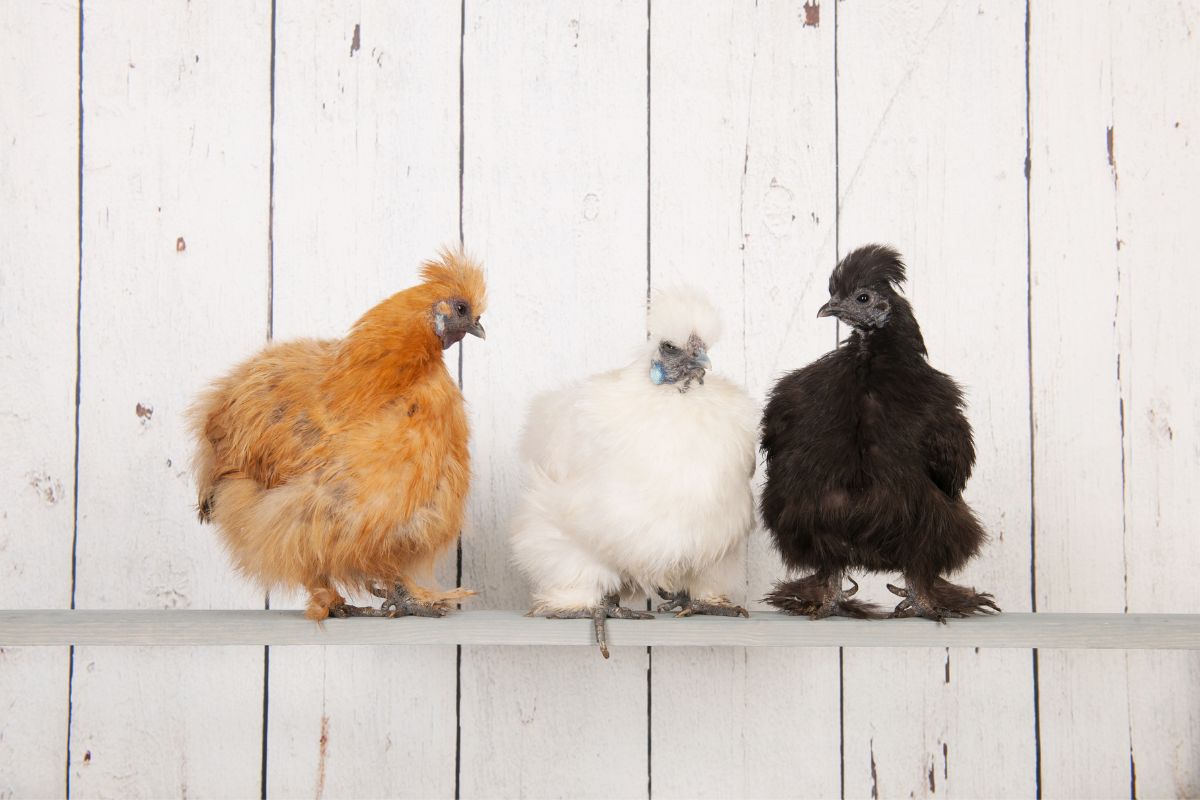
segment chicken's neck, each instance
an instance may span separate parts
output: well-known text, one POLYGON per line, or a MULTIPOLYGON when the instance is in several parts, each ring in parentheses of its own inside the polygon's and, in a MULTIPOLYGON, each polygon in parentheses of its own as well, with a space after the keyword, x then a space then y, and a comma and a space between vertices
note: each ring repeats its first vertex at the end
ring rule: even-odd
POLYGON ((331 411, 336 414, 374 414, 428 378, 436 370, 445 370, 441 349, 435 336, 417 326, 410 330, 372 331, 361 327, 343 341, 326 378, 324 387, 331 411))
POLYGON ((923 361, 927 356, 927 350, 918 323, 908 309, 898 306, 887 325, 881 328, 868 330, 854 329, 847 343, 860 362, 866 364, 881 356, 900 362, 923 361))

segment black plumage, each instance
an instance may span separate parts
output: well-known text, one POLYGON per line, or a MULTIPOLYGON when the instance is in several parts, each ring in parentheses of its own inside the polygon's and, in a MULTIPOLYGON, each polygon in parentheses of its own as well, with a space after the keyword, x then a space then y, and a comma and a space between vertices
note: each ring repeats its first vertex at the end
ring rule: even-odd
POLYGON ((902 572, 906 588, 887 587, 903 598, 892 616, 922 616, 941 621, 948 617, 997 610, 991 596, 949 583, 941 575, 959 569, 978 552, 987 537, 962 495, 975 459, 971 428, 963 412, 963 393, 953 379, 929 365, 925 344, 910 304, 899 291, 907 276, 900 255, 889 247, 874 245, 855 250, 838 263, 829 280, 830 299, 817 316, 837 316, 854 330, 836 350, 781 379, 772 391, 764 414, 762 446, 766 459, 766 483, 761 502, 762 516, 787 567, 811 575, 779 583, 765 600, 784 611, 820 618, 834 614, 861 617, 880 616, 879 608, 852 598, 858 587, 842 590, 849 569, 902 572))

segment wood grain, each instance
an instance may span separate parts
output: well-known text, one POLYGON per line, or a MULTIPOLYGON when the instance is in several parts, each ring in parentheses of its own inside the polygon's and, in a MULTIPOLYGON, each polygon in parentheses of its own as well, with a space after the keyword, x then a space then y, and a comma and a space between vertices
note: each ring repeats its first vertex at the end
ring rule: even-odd
MULTIPOLYGON (((4 454, 0 462, 3 502, 0 508, 0 608, 70 607, 74 477, 76 349, 75 333, 78 268, 78 11, 68 3, 11 3, 0 17, 0 376, 0 440, 4 454)), ((29 650, 0 648, 0 796, 64 796, 69 657, 67 649, 29 650)))
MULTIPOLYGON (((81 608, 262 608, 262 594, 235 580, 213 533, 199 526, 187 463, 192 449, 182 415, 204 381, 263 344, 267 329, 269 169, 270 3, 258 2, 247 6, 174 5, 149 14, 133 4, 94 4, 84 8, 83 97, 83 266, 77 601, 81 608)), ((83 796, 256 795, 261 789, 262 650, 213 648, 109 651, 77 648, 72 686, 70 792, 83 796)))
MULTIPOLYGON (((273 334, 277 339, 342 336, 362 313, 384 298, 417 282, 419 264, 458 239, 458 57, 461 18, 457 5, 442 3, 328 3, 276 6, 273 334)), ((268 685, 266 790, 272 796, 421 797, 453 795, 456 723, 456 653, 452 646, 437 647, 272 649, 268 685)), ((301 608, 305 598, 282 592, 271 596, 272 608, 301 608)), ((454 551, 446 555, 443 583, 453 585, 454 551)), ((457 375, 457 348, 447 353, 448 367, 457 375)), ((377 605, 378 599, 364 595, 355 602, 377 605)))
MULTIPOLYGON (((517 446, 528 402, 539 391, 556 389, 586 375, 624 365, 644 339, 646 283, 646 4, 632 2, 597 4, 573 1, 515 6, 499 2, 466 2, 464 51, 464 233, 467 246, 483 256, 489 277, 490 311, 486 346, 469 350, 464 357, 464 383, 473 425, 473 485, 469 526, 463 541, 463 584, 482 592, 470 606, 521 608, 530 602, 527 585, 509 564, 508 523, 522 481, 517 446)), ((464 647, 462 652, 460 793, 464 797, 505 795, 640 796, 647 792, 647 654, 623 649, 606 662, 595 649, 571 652, 464 647)))
MULTIPOLYGON (((1200 482, 1200 404, 1195 365, 1200 336, 1190 318, 1200 282, 1191 236, 1200 174, 1200 76, 1194 66, 1200 61, 1200 10, 1194 5, 1158 1, 1113 9, 1112 30, 1113 121, 1110 135, 1112 172, 1116 187, 1117 264, 1120 278, 1117 320, 1121 346, 1120 380, 1124 411, 1126 603, 1131 612, 1166 610, 1194 613, 1200 609, 1196 580, 1200 549, 1195 523, 1200 507, 1195 488, 1200 482)), ((1199 796, 1200 787, 1200 659, 1194 654, 1162 656, 1131 654, 1128 659, 1131 786, 1139 796, 1199 796)))

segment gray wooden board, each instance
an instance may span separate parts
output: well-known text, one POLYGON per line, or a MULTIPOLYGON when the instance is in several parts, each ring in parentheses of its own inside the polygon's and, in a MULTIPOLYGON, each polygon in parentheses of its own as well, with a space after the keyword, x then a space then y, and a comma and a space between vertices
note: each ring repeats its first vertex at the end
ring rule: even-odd
MULTIPOLYGON (((421 618, 329 620, 319 625, 305 619, 300 611, 276 610, 0 610, 0 646, 105 645, 244 645, 425 644, 594 646, 590 620, 552 620, 528 617, 517 611, 497 610, 461 611, 440 619, 421 618)), ((609 620, 609 641, 616 646, 927 647, 1200 650, 1200 614, 1116 614, 1014 613, 954 620, 942 626, 920 619, 875 621, 833 619, 818 621, 767 613, 747 619, 700 617, 681 619, 663 613, 648 621, 609 620)))

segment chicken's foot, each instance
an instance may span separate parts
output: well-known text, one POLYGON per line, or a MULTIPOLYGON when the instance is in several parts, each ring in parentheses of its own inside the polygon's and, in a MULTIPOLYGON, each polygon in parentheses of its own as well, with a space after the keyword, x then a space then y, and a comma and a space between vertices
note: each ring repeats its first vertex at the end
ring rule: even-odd
POLYGON ((558 619, 589 618, 593 620, 595 638, 601 653, 606 660, 610 657, 607 645, 605 620, 609 618, 626 619, 654 619, 653 614, 637 611, 621 606, 619 594, 614 593, 603 597, 602 603, 593 608, 589 608, 567 611, 556 611, 546 614, 547 618, 558 619))
POLYGON ((383 600, 378 615, 389 617, 413 616, 432 617, 441 617, 446 615, 450 609, 449 602, 445 600, 422 601, 415 598, 403 584, 397 583, 390 592, 386 592, 376 587, 371 587, 371 593, 383 600))
POLYGON ((824 575, 818 573, 790 581, 777 583, 773 591, 765 597, 764 601, 787 613, 795 615, 806 615, 815 620, 836 616, 841 616, 865 619, 883 618, 884 612, 873 604, 851 599, 857 592, 860 586, 849 575, 839 571, 824 575), (842 588, 843 577, 853 585, 847 589, 842 588))
POLYGON ((921 583, 906 576, 906 588, 901 588, 887 583, 888 590, 902 599, 890 616, 894 618, 922 617, 945 625, 947 618, 960 618, 979 613, 992 614, 1001 612, 990 593, 977 593, 974 589, 955 585, 939 577, 934 579, 927 589, 920 589, 921 583))
POLYGON ((744 607, 733 604, 724 598, 713 601, 693 600, 687 591, 672 593, 660 589, 656 592, 666 601, 657 607, 658 612, 677 611, 675 617, 686 617, 694 614, 724 616, 734 616, 749 617, 749 613, 744 607))

